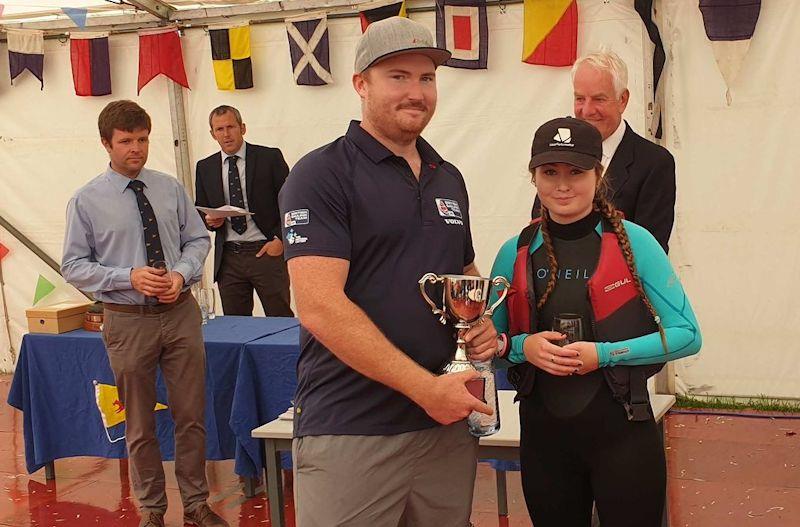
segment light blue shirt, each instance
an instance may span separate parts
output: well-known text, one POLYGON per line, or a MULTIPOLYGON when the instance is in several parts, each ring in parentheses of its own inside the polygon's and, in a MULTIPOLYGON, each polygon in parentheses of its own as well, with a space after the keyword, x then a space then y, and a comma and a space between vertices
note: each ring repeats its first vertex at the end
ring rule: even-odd
MULTIPOLYGON (((146 265, 147 261, 141 217, 134 191, 127 186, 131 179, 114 171, 110 168, 77 191, 67 205, 67 221, 61 270, 65 280, 84 292, 92 293, 96 300, 113 303, 142 305, 157 303, 157 299, 146 296, 132 288, 130 276, 132 269, 146 265)), ((191 200, 180 183, 175 178, 160 172, 143 168, 136 178, 145 184, 144 192, 156 215, 161 243, 169 269, 180 273, 185 280, 184 290, 200 279, 204 261, 210 249, 210 237, 191 200)))
MULTIPOLYGON (((233 230, 229 219, 225 220, 226 236, 226 241, 237 241, 241 242, 265 240, 266 236, 263 234, 254 221, 252 215, 245 216, 247 228, 244 233, 240 234, 233 230)), ((247 143, 243 142, 242 146, 236 153, 232 154, 238 156, 236 163, 238 169, 240 182, 244 204, 244 209, 249 211, 248 194, 246 180, 246 157, 247 143)), ((221 150, 222 162, 222 176, 223 190, 226 203, 230 205, 229 172, 229 155, 221 150)))

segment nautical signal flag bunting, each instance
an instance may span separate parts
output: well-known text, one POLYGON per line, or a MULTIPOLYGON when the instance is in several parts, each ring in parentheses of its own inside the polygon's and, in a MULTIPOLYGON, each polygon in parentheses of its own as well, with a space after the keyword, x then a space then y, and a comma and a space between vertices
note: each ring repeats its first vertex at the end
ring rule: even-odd
POLYGON ((576 0, 524 0, 524 21, 523 32, 524 36, 522 61, 530 64, 554 66, 571 66, 577 58, 577 39, 578 9, 576 0))
POLYGON ((252 69, 250 35, 250 27, 248 23, 231 26, 209 28, 213 66, 218 90, 231 90, 248 89, 254 87, 252 69))
POLYGON ((41 82, 41 89, 43 89, 44 41, 43 31, 35 30, 14 29, 6 28, 7 37, 8 51, 10 74, 12 85, 15 78, 27 69, 41 82))
POLYGON ((99 96, 111 94, 111 85, 108 32, 95 33, 77 32, 70 35, 70 54, 75 94, 81 96, 99 96))
POLYGON ((386 1, 379 0, 375 2, 360 5, 359 18, 360 16, 362 34, 370 24, 374 22, 395 16, 407 17, 405 1, 398 2, 390 0, 386 1))
POLYGON ((448 49, 453 56, 444 64, 451 67, 474 69, 486 69, 488 58, 488 26, 485 0, 437 0, 436 21, 436 29, 437 47, 448 49))
POLYGON ((751 39, 754 35, 761 8, 761 0, 700 0, 699 5, 706 33, 711 43, 714 56, 727 87, 726 98, 728 106, 732 101, 731 88, 736 80, 743 65, 750 46, 751 39))
POLYGON ((290 18, 285 21, 287 31, 293 75, 298 85, 320 86, 334 83, 330 70, 330 50, 327 21, 327 17, 323 15, 307 15, 300 17, 290 18))
POLYGON ((139 57, 138 94, 145 85, 159 74, 163 74, 184 87, 189 88, 183 60, 180 38, 176 27, 172 26, 139 31, 139 57))

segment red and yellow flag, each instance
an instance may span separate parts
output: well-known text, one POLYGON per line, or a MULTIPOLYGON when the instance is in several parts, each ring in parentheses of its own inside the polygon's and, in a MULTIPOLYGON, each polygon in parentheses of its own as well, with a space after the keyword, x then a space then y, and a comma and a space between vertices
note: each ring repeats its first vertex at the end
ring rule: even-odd
POLYGON ((554 66, 571 66, 577 58, 577 35, 578 17, 577 0, 524 0, 524 36, 522 61, 531 64, 554 66))
POLYGON ((371 23, 394 16, 407 17, 406 6, 404 0, 398 2, 393 0, 376 0, 377 1, 359 5, 359 14, 362 32, 362 34, 371 23))

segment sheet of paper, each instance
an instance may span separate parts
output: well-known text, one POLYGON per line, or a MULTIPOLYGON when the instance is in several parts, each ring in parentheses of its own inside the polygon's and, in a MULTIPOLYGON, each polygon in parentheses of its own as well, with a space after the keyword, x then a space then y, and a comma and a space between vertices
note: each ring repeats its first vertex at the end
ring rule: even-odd
POLYGON ((253 213, 241 208, 229 205, 225 205, 218 208, 212 208, 196 206, 197 210, 203 212, 212 219, 217 218, 224 218, 240 216, 252 215, 253 213))

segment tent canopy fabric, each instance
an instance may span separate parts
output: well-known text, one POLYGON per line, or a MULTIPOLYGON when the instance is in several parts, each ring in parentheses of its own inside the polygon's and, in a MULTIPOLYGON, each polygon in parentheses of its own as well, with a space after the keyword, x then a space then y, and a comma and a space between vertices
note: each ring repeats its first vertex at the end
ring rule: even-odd
MULTIPOLYGON (((662 77, 664 145, 676 156, 678 197, 670 257, 692 301, 705 337, 702 352, 676 364, 677 386, 682 393, 799 397, 800 361, 796 360, 800 338, 800 282, 794 279, 800 266, 800 250, 795 238, 800 226, 796 205, 800 182, 791 172, 800 162, 793 108, 798 106, 800 74, 793 51, 800 46, 800 3, 790 0, 764 2, 748 54, 731 89, 734 103, 726 104, 726 85, 718 70, 696 1, 657 0, 658 22, 668 58, 662 77)), ((523 11, 521 3, 487 8, 490 45, 489 70, 470 70, 442 67, 437 74, 439 98, 436 114, 424 135, 439 152, 463 171, 470 195, 470 209, 477 267, 486 275, 500 245, 526 225, 535 191, 525 168, 534 129, 549 118, 573 113, 569 68, 533 66, 521 62, 523 11)), ((111 99, 130 98, 145 107, 153 119, 149 167, 171 173, 176 171, 166 79, 158 78, 136 96, 138 44, 135 34, 112 34, 109 40, 113 96, 76 98, 73 90, 68 42, 45 39, 45 86, 42 92, 36 79, 24 74, 12 86, 0 81, 0 115, 12 117, 0 120, 0 213, 55 259, 60 260, 66 204, 75 190, 102 171, 108 159, 97 138, 96 117, 111 99)), ((190 91, 184 91, 190 155, 192 164, 219 149, 207 131, 208 111, 219 104, 230 104, 242 110, 249 141, 280 147, 291 167, 306 153, 342 135, 350 119, 360 117, 359 101, 350 84, 355 44, 362 31, 357 18, 329 18, 330 66, 335 83, 324 86, 299 86, 295 83, 283 20, 251 26, 251 48, 255 89, 236 92, 216 90, 208 35, 202 27, 183 28, 182 44, 190 91)), ((619 53, 628 65, 631 99, 624 117, 637 132, 646 136, 652 93, 652 45, 631 0, 579 0, 578 56, 605 46, 619 53)), ((39 273, 57 286, 47 299, 83 298, 4 230, 0 229, 0 242, 12 251, 1 261, 11 333, 0 323, 0 369, 13 368, 7 342, 18 348, 39 273)), ((410 16, 435 32, 435 14, 412 9, 434 3, 409 2, 410 16)), ((309 9, 345 3, 338 0, 306 0, 309 9)), ((0 53, 0 72, 8 71, 7 53, 0 53)))

